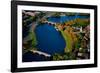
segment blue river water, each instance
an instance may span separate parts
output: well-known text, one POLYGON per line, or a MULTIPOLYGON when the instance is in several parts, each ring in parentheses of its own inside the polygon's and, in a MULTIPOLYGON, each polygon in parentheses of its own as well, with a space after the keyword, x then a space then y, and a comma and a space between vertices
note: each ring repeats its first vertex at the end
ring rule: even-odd
POLYGON ((53 17, 48 17, 48 21, 54 22, 57 23, 62 23, 66 21, 72 20, 76 18, 85 19, 83 18, 88 18, 88 16, 81 16, 77 14, 73 16, 63 16, 57 17, 51 16, 53 17))
POLYGON ((37 48, 40 48, 37 50, 41 50, 39 51, 45 52, 51 55, 53 55, 55 53, 64 53, 65 44, 65 40, 64 39, 60 33, 60 32, 55 29, 52 25, 44 24, 45 25, 41 25, 37 27, 35 31, 38 43, 37 48))
POLYGON ((27 62, 38 61, 47 61, 45 60, 50 61, 51 59, 51 57, 46 57, 42 55, 36 54, 38 53, 32 54, 34 53, 29 51, 27 52, 23 55, 23 60, 22 58, 23 62, 27 62))

